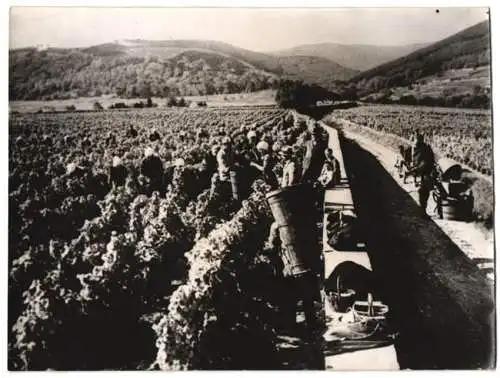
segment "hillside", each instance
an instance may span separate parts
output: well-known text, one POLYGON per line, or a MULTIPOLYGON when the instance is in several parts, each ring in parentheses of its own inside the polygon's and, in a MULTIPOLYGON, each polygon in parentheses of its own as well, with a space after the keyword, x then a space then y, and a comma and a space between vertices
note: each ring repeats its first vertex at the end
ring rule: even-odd
POLYGON ((202 40, 182 40, 150 41, 136 39, 138 40, 128 40, 118 41, 114 43, 91 47, 83 50, 100 54, 104 51, 105 55, 109 50, 113 50, 120 54, 124 54, 141 57, 153 56, 161 58, 168 59, 178 54, 188 50, 194 50, 221 54, 245 61, 249 63, 257 68, 277 74, 281 74, 281 68, 277 60, 274 56, 239 48, 223 42, 202 40))
MULTIPOLYGON (((361 95, 383 91, 393 88, 409 86, 419 82, 432 80, 436 77, 444 77, 449 76, 449 70, 472 69, 490 65, 490 40, 489 23, 485 21, 428 46, 418 50, 408 55, 384 64, 353 77, 349 82, 355 85, 361 95)), ((457 84, 457 80, 448 80, 449 83, 457 84)), ((482 70, 487 74, 489 80, 489 72, 482 70)))
POLYGON ((283 76, 289 79, 298 80, 302 80, 308 84, 315 84, 323 86, 328 89, 335 89, 336 85, 335 82, 340 80, 344 81, 349 79, 359 73, 359 71, 347 68, 331 60, 319 57, 307 56, 288 56, 284 57, 280 57, 279 62, 283 69, 283 76))
POLYGON ((82 49, 51 49, 40 51, 33 48, 11 50, 9 54, 9 94, 11 100, 41 100, 95 96, 103 94, 115 94, 126 97, 134 97, 196 95, 245 92, 272 88, 280 71, 279 65, 267 61, 258 54, 237 51, 232 54, 206 49, 181 48, 174 46, 167 48, 151 43, 125 45, 113 43, 82 49))
POLYGON ((280 77, 288 78, 333 87, 335 81, 348 79, 359 73, 324 58, 300 56, 279 57, 243 49, 221 42, 194 40, 151 41, 137 40, 124 40, 83 48, 51 48, 44 50, 26 48, 9 51, 9 94, 11 100, 44 100, 99 96, 105 94, 131 98, 144 97, 190 96, 250 92, 274 88, 280 77))
POLYGON ((312 56, 327 59, 354 70, 364 71, 408 54, 427 45, 423 44, 416 44, 397 46, 386 46, 364 45, 360 44, 354 45, 347 45, 335 43, 323 43, 319 44, 313 44, 303 45, 273 53, 278 56, 312 56))

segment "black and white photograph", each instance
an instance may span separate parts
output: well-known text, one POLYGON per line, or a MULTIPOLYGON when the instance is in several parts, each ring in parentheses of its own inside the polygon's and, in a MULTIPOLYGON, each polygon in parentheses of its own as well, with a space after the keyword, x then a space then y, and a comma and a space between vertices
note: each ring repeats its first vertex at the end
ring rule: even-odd
POLYGON ((8 64, 8 190, 6 289, 6 350, 8 371, 293 371, 496 370, 496 331, 491 26, 497 21, 488 7, 216 7, 20 6, 9 7, 8 64))

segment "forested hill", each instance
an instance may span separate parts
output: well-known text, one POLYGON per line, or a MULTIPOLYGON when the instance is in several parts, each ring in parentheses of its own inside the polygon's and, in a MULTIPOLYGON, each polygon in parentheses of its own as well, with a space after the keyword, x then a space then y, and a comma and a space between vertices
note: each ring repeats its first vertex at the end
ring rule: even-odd
POLYGON ((170 96, 244 92, 270 88, 277 79, 276 74, 231 56, 208 50, 177 50, 177 54, 165 50, 163 56, 153 55, 143 46, 141 52, 136 44, 132 49, 118 44, 108 44, 85 49, 50 49, 39 51, 33 48, 9 51, 9 92, 11 100, 46 99, 92 96, 112 93, 126 97, 170 96), (172 54, 167 58, 166 53, 172 54))
POLYGON ((346 67, 328 59, 314 56, 287 56, 279 58, 279 62, 283 69, 283 76, 289 79, 296 80, 301 80, 308 84, 314 84, 322 86, 327 89, 335 90, 337 86, 336 82, 348 80, 360 72, 346 67))
POLYGON ((267 89, 275 86, 280 77, 291 77, 310 83, 324 82, 323 78, 327 77, 329 82, 347 79, 358 73, 325 59, 318 63, 318 58, 302 57, 278 57, 235 47, 221 42, 190 40, 156 41, 129 40, 83 48, 62 49, 52 48, 42 50, 31 48, 9 50, 9 94, 11 100, 55 99, 113 94, 125 97, 133 97, 195 95, 245 92, 267 89))
POLYGON ((474 68, 490 64, 490 41, 489 22, 485 21, 424 48, 418 50, 405 56, 364 72, 350 79, 350 83, 354 83, 361 95, 375 92, 395 87, 407 86, 421 78, 436 75, 442 75, 445 71, 453 69, 474 68))

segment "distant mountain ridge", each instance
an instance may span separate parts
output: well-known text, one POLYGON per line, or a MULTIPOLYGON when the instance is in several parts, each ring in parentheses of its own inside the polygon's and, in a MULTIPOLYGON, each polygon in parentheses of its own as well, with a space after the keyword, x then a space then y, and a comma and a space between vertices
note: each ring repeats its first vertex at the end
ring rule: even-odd
POLYGON ((413 52, 405 56, 360 73, 347 81, 352 85, 356 85, 357 89, 364 95, 375 92, 384 91, 397 87, 410 87, 414 84, 420 84, 424 81, 439 81, 443 92, 449 92, 449 87, 460 79, 466 82, 472 82, 472 86, 485 86, 489 81, 489 69, 476 70, 481 67, 486 67, 490 65, 490 36, 489 21, 484 21, 437 42, 413 52), (465 70, 471 71, 468 77, 457 78, 452 71, 465 70), (479 77, 485 80, 475 83, 479 77), (448 76, 455 76, 454 80, 448 76))
POLYGON ((337 43, 323 43, 319 44, 314 44, 302 45, 272 53, 277 56, 313 56, 331 60, 343 66, 354 70, 363 71, 406 55, 428 45, 429 44, 413 44, 398 46, 381 46, 360 44, 348 45, 337 43))

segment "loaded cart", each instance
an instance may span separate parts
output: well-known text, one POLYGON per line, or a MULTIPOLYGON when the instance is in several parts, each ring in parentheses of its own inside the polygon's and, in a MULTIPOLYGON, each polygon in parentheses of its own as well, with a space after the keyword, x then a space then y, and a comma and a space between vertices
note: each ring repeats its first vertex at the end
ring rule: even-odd
POLYGON ((472 218, 474 202, 473 194, 469 184, 464 179, 462 166, 451 159, 443 158, 437 161, 437 176, 435 182, 433 193, 433 198, 435 202, 439 216, 445 219, 451 220, 466 221, 472 218))

